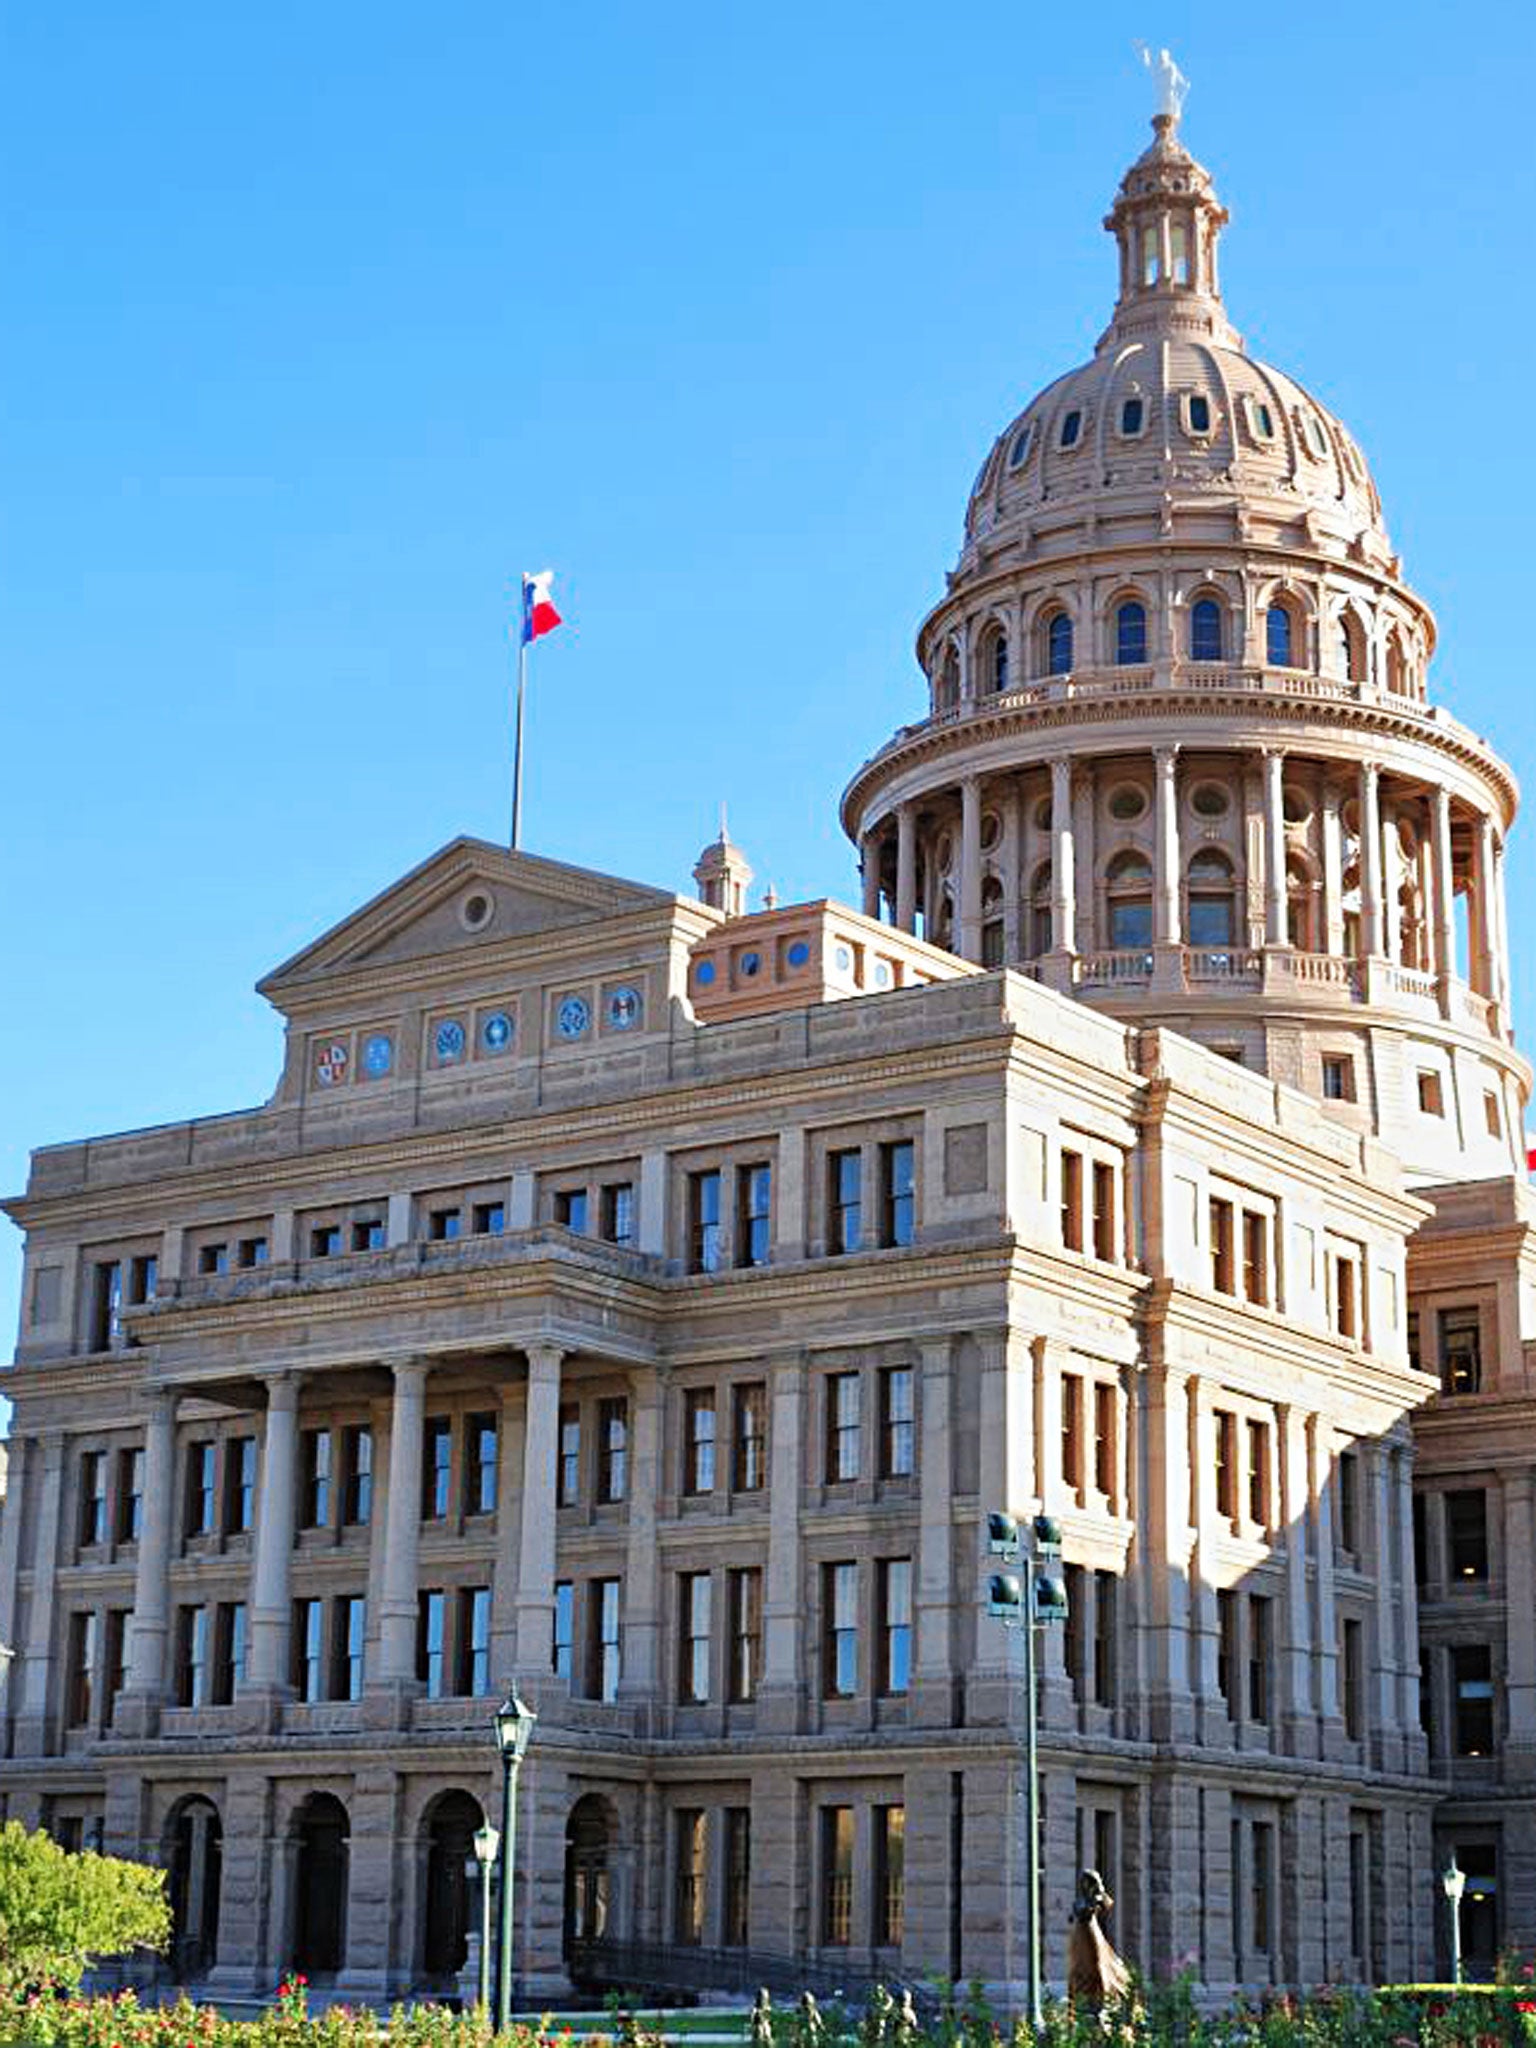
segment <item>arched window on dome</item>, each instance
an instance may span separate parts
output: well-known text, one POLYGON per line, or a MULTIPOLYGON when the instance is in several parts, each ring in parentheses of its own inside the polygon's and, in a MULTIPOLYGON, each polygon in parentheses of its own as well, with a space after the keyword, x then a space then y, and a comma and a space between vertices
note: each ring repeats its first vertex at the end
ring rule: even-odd
POLYGON ((986 644, 983 671, 991 691, 996 694, 1005 693, 1009 687, 1009 647, 1006 633, 999 627, 993 629, 986 644))
POLYGON ((1115 613, 1115 662, 1121 666, 1143 665, 1147 659, 1147 615, 1145 606, 1137 600, 1127 600, 1118 606, 1115 613))
POLYGON ((1217 599, 1207 596, 1199 599, 1191 606, 1189 618, 1189 656, 1193 662, 1214 663, 1224 660, 1223 611, 1217 599))
POLYGON ((1159 245, 1158 230, 1155 225, 1148 225, 1142 229, 1142 283, 1144 287, 1153 285, 1157 282, 1159 273, 1159 245))
POLYGON ((1232 863, 1225 854, 1216 849, 1206 848, 1194 854, 1187 869, 1188 895, 1187 931, 1190 945, 1204 948, 1227 948, 1235 942, 1235 887, 1232 863))
POLYGON ((1051 951, 1053 938, 1052 891, 1052 865, 1049 860, 1037 864, 1030 885, 1028 948, 1029 957, 1038 959, 1051 951))
POLYGON ((1298 659, 1300 640, 1298 625, 1291 606, 1278 599, 1268 607, 1266 618, 1266 663, 1272 667, 1290 668, 1302 665, 1298 659))
POLYGON ((1352 682, 1361 683, 1367 681, 1367 651, 1365 634, 1359 620, 1352 610, 1346 609, 1339 615, 1337 645, 1338 674, 1352 682))
POLYGON ((1171 227, 1171 257, 1173 282, 1177 285, 1186 286, 1190 283, 1190 265, 1187 227, 1184 223, 1175 221, 1171 227))
POLYGON ((1064 609, 1056 609, 1046 618, 1043 631, 1046 674, 1053 676, 1064 675, 1071 673, 1074 657, 1074 636, 1072 619, 1064 609))
POLYGON ((936 699, 935 708, 940 713, 954 709, 959 704, 960 690, 960 669, 958 649, 951 643, 946 651, 935 694, 936 699))
POLYGON ((982 927, 981 938, 981 964, 988 969, 1000 968, 1004 963, 1004 928, 1003 885, 996 876, 987 875, 983 880, 981 895, 982 927))
POLYGON ((1291 855, 1286 862, 1287 929, 1290 946, 1301 952, 1318 952, 1315 914, 1316 891, 1312 875, 1306 865, 1299 857, 1291 855))
POLYGON ((1153 874, 1150 861, 1138 851, 1126 850, 1115 856, 1106 871, 1106 897, 1110 946, 1117 950, 1140 950, 1151 946, 1153 938, 1152 895, 1153 874))
POLYGON ((1390 693, 1406 696, 1410 694, 1408 665, 1400 634, 1394 629, 1388 639, 1386 651, 1386 671, 1387 687, 1390 693))

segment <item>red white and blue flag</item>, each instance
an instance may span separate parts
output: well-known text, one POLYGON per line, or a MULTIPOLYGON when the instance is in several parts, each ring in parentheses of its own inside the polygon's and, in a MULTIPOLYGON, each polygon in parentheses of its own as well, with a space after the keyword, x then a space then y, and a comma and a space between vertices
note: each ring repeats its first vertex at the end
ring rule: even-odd
POLYGON ((521 644, 525 646, 561 625, 562 619, 552 599, 553 571, 547 570, 533 574, 524 573, 522 580, 522 611, 521 644))

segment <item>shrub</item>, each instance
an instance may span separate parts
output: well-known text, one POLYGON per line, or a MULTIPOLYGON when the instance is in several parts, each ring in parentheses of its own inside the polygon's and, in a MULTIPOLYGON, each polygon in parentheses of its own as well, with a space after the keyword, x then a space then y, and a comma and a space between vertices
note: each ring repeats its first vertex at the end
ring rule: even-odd
POLYGON ((90 1853, 66 1853, 43 1832, 30 1833, 17 1821, 0 1826, 0 1993, 46 1986, 76 1987, 93 1957, 117 1955, 135 1947, 163 1950, 171 1934, 164 1873, 140 1864, 90 1853))

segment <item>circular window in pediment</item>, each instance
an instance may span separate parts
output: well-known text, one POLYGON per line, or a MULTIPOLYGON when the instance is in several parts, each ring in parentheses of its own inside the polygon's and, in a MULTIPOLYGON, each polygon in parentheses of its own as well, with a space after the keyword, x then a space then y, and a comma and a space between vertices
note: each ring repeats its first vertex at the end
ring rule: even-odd
POLYGON ((485 890, 473 890, 464 897, 459 907, 460 921, 466 931, 475 932, 483 929, 489 925, 494 917, 495 906, 493 897, 485 890))

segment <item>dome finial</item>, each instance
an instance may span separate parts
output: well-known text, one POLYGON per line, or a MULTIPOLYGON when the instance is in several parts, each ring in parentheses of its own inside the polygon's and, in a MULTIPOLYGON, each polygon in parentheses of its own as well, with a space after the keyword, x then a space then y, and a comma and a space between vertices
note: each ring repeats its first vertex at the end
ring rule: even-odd
POLYGON ((1177 127, 1189 87, 1189 80, 1181 71, 1167 47, 1154 52, 1144 41, 1135 44, 1143 64, 1157 82, 1158 106, 1153 125, 1160 130, 1177 127))

